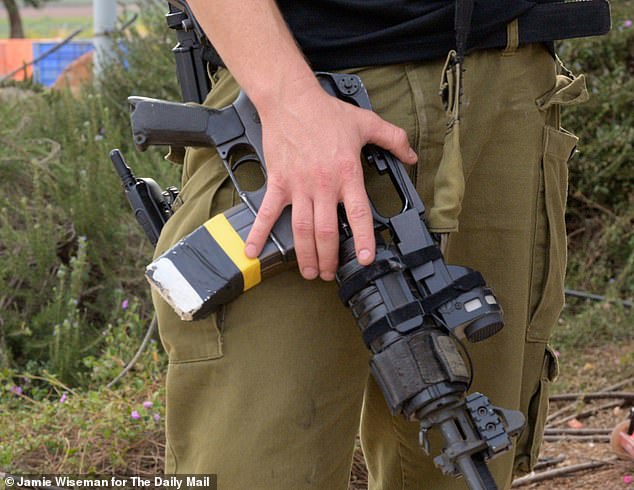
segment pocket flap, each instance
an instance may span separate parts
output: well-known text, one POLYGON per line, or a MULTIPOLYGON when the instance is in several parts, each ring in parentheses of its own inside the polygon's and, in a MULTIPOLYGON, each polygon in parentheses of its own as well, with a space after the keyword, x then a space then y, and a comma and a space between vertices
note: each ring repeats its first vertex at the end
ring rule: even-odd
POLYGON ((532 341, 547 342, 559 316, 564 303, 564 283, 566 263, 565 204, 566 206, 568 170, 567 162, 577 143, 578 138, 565 130, 546 126, 544 132, 544 146, 542 162, 542 176, 541 191, 538 202, 538 216, 536 226, 537 234, 540 238, 536 242, 533 255, 533 270, 531 284, 531 312, 527 334, 527 340, 532 341))
POLYGON ((564 106, 570 106, 585 102, 590 98, 587 89, 585 76, 583 74, 573 78, 563 75, 557 75, 555 86, 548 92, 537 100, 536 102, 540 111, 544 111, 555 105, 564 106))
POLYGON ((555 162, 562 162, 566 163, 572 156, 576 148, 579 139, 578 137, 562 128, 557 129, 553 127, 547 126, 544 135, 544 158, 547 160, 554 159, 555 162))

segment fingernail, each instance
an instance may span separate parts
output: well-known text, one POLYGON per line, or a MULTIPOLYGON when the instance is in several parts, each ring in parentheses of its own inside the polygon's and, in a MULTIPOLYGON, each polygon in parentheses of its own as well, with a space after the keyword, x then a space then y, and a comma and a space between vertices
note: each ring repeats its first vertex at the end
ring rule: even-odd
POLYGON ((245 249, 245 254, 250 258, 256 258, 257 256, 257 249, 255 245, 251 243, 247 243, 245 249))
POLYGON ((331 272, 323 272, 320 274, 320 278, 325 281, 331 281, 335 279, 335 274, 331 272))
POLYGON ((314 279, 318 276, 318 272, 315 268, 309 267, 305 267, 307 268, 302 269, 302 274, 305 279, 314 279))
POLYGON ((370 251, 367 249, 363 249, 359 251, 357 255, 358 261, 362 262, 366 262, 370 260, 371 255, 370 251))
POLYGON ((409 148, 408 157, 411 159, 417 159, 417 155, 415 151, 411 148, 409 148))

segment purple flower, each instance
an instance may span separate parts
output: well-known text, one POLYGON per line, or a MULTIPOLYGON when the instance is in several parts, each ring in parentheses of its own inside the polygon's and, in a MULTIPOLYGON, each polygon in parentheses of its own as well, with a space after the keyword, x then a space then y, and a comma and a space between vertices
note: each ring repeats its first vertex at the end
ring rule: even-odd
POLYGON ((124 310, 128 309, 129 303, 128 299, 124 299, 121 304, 121 308, 124 310))
POLYGON ((160 418, 160 415, 157 413, 156 412, 153 416, 153 419, 157 422, 159 422, 160 418))
POLYGON ((624 21, 623 25, 625 28, 629 28, 632 27, 632 20, 629 19, 624 21))
POLYGON ((22 395, 23 391, 22 387, 18 386, 12 386, 9 391, 16 394, 17 395, 22 395))
POLYGON ((143 403, 143 407, 147 409, 151 408, 153 406, 153 402, 151 401, 144 401, 143 403))
POLYGON ((135 420, 139 419, 141 417, 137 410, 133 410, 131 413, 131 418, 135 420))
POLYGON ((59 403, 64 403, 67 399, 68 398, 66 393, 64 392, 60 398, 59 403))

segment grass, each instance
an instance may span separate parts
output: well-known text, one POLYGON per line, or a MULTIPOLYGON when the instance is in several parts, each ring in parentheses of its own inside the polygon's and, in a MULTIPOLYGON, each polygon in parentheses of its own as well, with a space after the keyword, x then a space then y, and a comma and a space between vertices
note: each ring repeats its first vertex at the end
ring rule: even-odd
POLYGON ((72 387, 61 381, 60 377, 42 369, 37 375, 31 374, 33 370, 20 371, 7 369, 0 371, 0 472, 29 474, 83 474, 88 473, 104 475, 123 474, 150 475, 159 474, 163 469, 164 437, 165 359, 157 341, 152 338, 130 371, 114 387, 108 387, 137 350, 146 325, 139 314, 137 302, 125 300, 121 302, 118 322, 103 332, 103 348, 99 356, 88 356, 82 360, 86 369, 81 387, 72 387))
POLYGON ((53 378, 37 378, 5 373, 0 378, 0 405, 4 406, 0 414, 0 471, 9 473, 100 474, 126 474, 153 475, 161 472, 163 465, 164 441, 163 430, 164 416, 162 378, 151 381, 142 378, 128 379, 125 386, 112 390, 105 388, 75 391, 59 383, 53 378))
MULTIPOLYGON (((83 38, 91 38, 93 34, 92 19, 83 16, 59 18, 59 17, 42 16, 35 18, 23 18, 23 24, 26 37, 34 39, 52 39, 63 38, 69 35, 74 31, 78 29, 84 30, 77 36, 83 38)), ((7 20, 3 20, 0 24, 0 39, 6 39, 9 35, 9 28, 7 20)))
MULTIPOLYGON (((55 0, 50 2, 50 4, 71 5, 91 5, 93 2, 93 0, 55 0)), ((132 4, 136 3, 136 0, 117 0, 117 4, 132 4)))
MULTIPOLYGON (((594 347, 612 342, 627 341, 634 341, 634 330, 632 326, 634 320, 632 308, 626 308, 617 302, 613 302, 609 300, 605 302, 586 304, 569 305, 564 311, 554 332, 551 342, 556 345, 572 349, 579 348, 594 347)), ((575 300, 567 299, 571 303, 575 300)))
MULTIPOLYGON (((39 11, 39 15, 35 16, 22 16, 22 21, 26 38, 37 39, 59 39, 64 38, 79 28, 83 30, 78 36, 78 38, 92 38, 93 34, 93 20, 92 16, 60 16, 47 14, 46 6, 39 11)), ((9 37, 9 24, 4 7, 0 7, 0 39, 5 39, 9 37)), ((72 6, 77 5, 84 6, 92 4, 92 0, 58 0, 48 3, 48 5, 55 5, 72 6)), ((134 0, 118 0, 117 4, 132 5, 136 3, 134 0)), ((123 12, 119 9, 120 14, 127 19, 131 15, 123 12)), ((167 10, 167 2, 165 2, 165 10, 167 10)))
POLYGON ((634 376, 634 330, 632 326, 634 319, 634 311, 613 302, 569 305, 564 311, 550 341, 559 356, 560 375, 553 387, 555 393, 590 391, 597 391, 622 380, 634 376))

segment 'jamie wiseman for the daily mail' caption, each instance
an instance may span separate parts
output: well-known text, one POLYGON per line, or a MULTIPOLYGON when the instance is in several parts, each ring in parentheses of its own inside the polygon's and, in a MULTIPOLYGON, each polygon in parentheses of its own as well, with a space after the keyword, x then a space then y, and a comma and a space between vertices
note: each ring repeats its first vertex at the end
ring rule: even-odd
POLYGON ((194 488, 202 488, 210 490, 217 490, 217 475, 171 475, 146 477, 148 476, 115 476, 99 477, 92 475, 77 476, 59 475, 4 475, 0 483, 4 483, 5 489, 23 489, 62 490, 82 488, 105 488, 121 490, 154 489, 182 490, 194 488))

